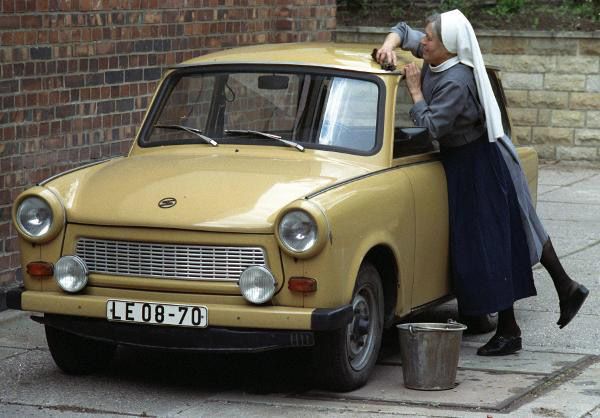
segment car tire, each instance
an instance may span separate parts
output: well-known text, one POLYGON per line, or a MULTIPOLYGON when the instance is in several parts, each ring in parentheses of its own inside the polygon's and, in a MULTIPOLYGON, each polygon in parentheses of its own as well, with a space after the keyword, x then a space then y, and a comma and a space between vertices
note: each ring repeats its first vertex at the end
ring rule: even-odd
POLYGON ((379 273, 372 264, 365 262, 360 267, 353 294, 352 302, 354 314, 351 321, 347 326, 335 331, 316 334, 315 364, 318 368, 316 372, 320 379, 321 385, 326 389, 343 392, 357 389, 366 383, 376 363, 381 345, 384 313, 383 299, 383 290, 379 273))
POLYGON ((492 314, 474 315, 459 315, 459 322, 467 326, 466 333, 471 334, 482 334, 490 332, 495 330, 497 326, 498 317, 498 313, 490 313, 492 314))
POLYGON ((60 329, 46 325, 45 328, 46 337, 50 352, 57 366, 63 371, 68 374, 77 375, 84 375, 93 373, 106 368, 114 356, 116 345, 105 342, 90 339, 66 332, 60 329))

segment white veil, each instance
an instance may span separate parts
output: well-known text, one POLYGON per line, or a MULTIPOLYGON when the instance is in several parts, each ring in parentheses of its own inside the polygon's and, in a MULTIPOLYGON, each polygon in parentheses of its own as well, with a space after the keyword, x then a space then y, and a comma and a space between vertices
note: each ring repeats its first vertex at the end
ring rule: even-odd
POLYGON ((441 25, 442 41, 447 50, 452 53, 456 53, 460 62, 473 68, 479 98, 485 112, 488 136, 490 142, 493 142, 504 135, 501 114, 488 77, 480 48, 473 29, 469 21, 459 10, 455 9, 441 14, 441 25))

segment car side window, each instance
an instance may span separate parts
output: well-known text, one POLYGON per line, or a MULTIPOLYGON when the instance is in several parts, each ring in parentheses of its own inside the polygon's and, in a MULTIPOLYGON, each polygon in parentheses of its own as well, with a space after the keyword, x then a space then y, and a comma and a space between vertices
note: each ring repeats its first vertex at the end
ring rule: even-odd
POLYGON ((376 84, 362 80, 346 78, 335 77, 330 84, 327 97, 325 110, 318 140, 319 144, 343 147, 363 151, 369 151, 376 145, 377 114, 378 110, 378 89, 376 84))
POLYGON ((415 126, 409 115, 410 110, 413 105, 412 99, 407 89, 405 80, 400 81, 396 94, 394 122, 394 142, 393 157, 397 158, 412 155, 427 153, 435 150, 434 143, 430 140, 426 131, 423 133, 415 129, 415 126))

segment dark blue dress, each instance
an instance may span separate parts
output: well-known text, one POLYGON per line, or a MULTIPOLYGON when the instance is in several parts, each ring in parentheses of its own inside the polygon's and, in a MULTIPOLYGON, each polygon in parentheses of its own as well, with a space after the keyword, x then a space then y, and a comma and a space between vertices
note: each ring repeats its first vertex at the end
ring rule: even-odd
POLYGON ((441 147, 441 156, 447 178, 449 207, 450 247, 453 289, 459 303, 459 308, 463 314, 475 315, 501 311, 511 307, 516 300, 536 295, 533 279, 528 248, 515 189, 497 143, 490 143, 486 134, 479 139, 467 145, 449 148, 441 147))

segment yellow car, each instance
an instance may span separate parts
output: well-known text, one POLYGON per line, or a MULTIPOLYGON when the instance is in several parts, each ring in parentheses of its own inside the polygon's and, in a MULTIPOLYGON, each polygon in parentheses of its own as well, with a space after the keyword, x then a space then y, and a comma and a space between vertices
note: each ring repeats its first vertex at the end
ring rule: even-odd
MULTIPOLYGON (((108 365, 118 344, 203 351, 260 351, 299 346, 313 351, 317 373, 324 387, 344 391, 364 385, 374 367, 381 344, 383 329, 412 313, 451 298, 448 263, 448 223, 446 181, 437 150, 424 129, 413 127, 407 113, 411 105, 400 71, 387 71, 371 59, 372 46, 328 43, 305 43, 252 46, 214 53, 182 63, 165 72, 128 156, 93 163, 48 179, 17 197, 12 216, 20 237, 24 287, 8 294, 9 308, 44 313, 33 318, 44 324, 50 351, 57 365, 68 374, 90 373, 108 365)), ((535 199, 537 183, 537 154, 530 148, 518 149, 535 199)), ((509 133, 504 100, 496 72, 490 70, 509 133)), ((410 54, 399 54, 400 64, 417 60, 410 54)))

